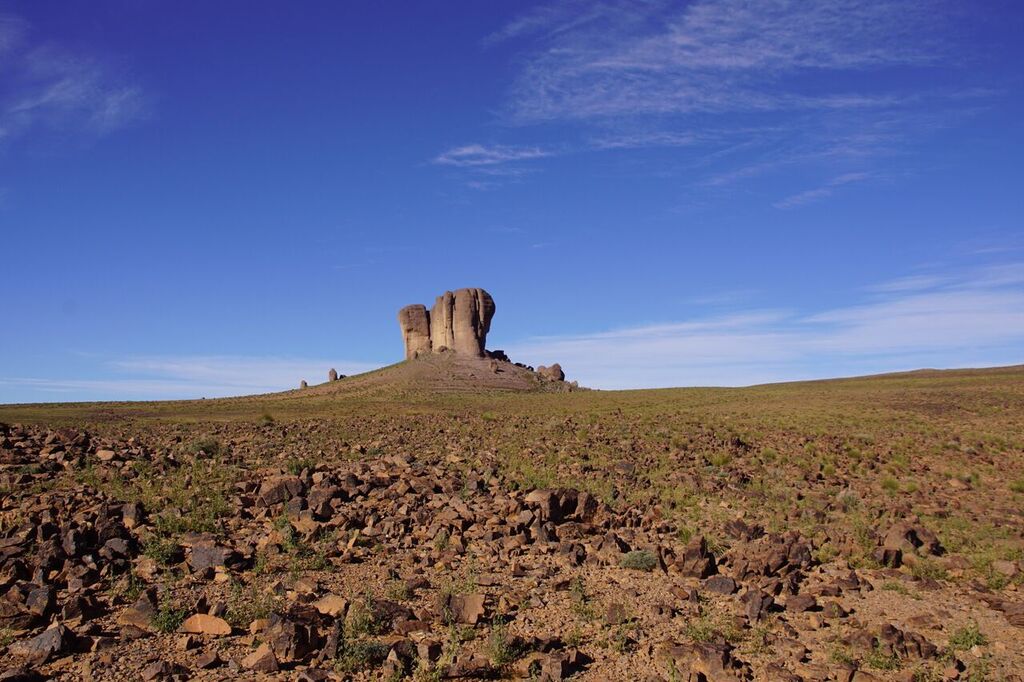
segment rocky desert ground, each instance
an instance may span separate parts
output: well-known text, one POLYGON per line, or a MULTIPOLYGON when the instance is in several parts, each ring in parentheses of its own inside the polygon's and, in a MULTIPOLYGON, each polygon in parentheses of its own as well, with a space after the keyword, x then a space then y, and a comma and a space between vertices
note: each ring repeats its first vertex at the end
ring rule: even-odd
POLYGON ((496 360, 464 361, 433 355, 374 373, 271 396, 175 402, 0 406, 0 680, 359 680, 526 679, 734 681, 1024 680, 1024 540, 1024 368, 918 373, 735 389, 681 389, 618 392, 565 391, 496 360))

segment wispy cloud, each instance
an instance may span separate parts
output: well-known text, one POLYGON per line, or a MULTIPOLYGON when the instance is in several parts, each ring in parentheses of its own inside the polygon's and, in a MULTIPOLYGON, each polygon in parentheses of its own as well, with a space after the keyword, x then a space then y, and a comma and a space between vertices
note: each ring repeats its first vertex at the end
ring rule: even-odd
POLYGON ((52 378, 12 377, 0 378, 0 385, 17 388, 19 393, 30 391, 63 399, 69 395, 81 400, 104 399, 148 399, 214 397, 254 394, 295 388, 303 378, 313 384, 326 380, 328 368, 335 368, 342 374, 356 374, 374 369, 378 365, 362 362, 283 357, 211 356, 153 357, 136 357, 106 362, 100 369, 101 378, 52 378))
POLYGON ((805 3, 794 0, 770 0, 753 4, 742 0, 700 0, 684 5, 673 2, 565 4, 557 12, 547 7, 519 19, 500 34, 506 38, 533 36, 540 45, 530 56, 511 93, 511 113, 518 121, 527 121, 702 112, 765 111, 788 109, 858 109, 890 105, 901 99, 902 93, 847 91, 837 85, 834 91, 808 94, 798 79, 810 71, 849 71, 934 63, 940 52, 935 29, 941 15, 931 3, 908 0, 850 0, 828 3, 805 3))
POLYGON ((866 290, 881 293, 895 293, 917 291, 934 288, 948 281, 948 277, 933 275, 911 275, 898 278, 869 286, 866 290))
POLYGON ((790 209, 820 200, 830 196, 839 188, 852 183, 861 182, 869 178, 870 174, 862 172, 848 173, 833 178, 821 186, 800 192, 773 203, 775 208, 784 209, 790 209))
POLYGON ((9 52, 19 45, 23 40, 28 27, 26 23, 17 16, 0 14, 0 55, 9 52))
POLYGON ((518 161, 522 161, 542 158, 553 155, 550 151, 537 147, 516 147, 497 145, 487 146, 479 144, 470 144, 449 149, 433 159, 434 164, 462 167, 484 167, 518 161))
POLYGON ((595 136, 588 141, 587 147, 594 150, 639 149, 653 147, 681 147, 690 146, 702 141, 701 137, 693 133, 669 131, 633 132, 626 132, 613 135, 607 135, 595 136))
POLYGON ((919 368, 928 365, 957 366, 1021 362, 1024 343, 1024 264, 1009 264, 976 270, 957 278, 915 281, 916 286, 904 289, 896 287, 856 305, 810 313, 773 310, 759 310, 656 325, 646 325, 589 334, 531 339, 508 347, 510 355, 527 362, 547 364, 557 361, 584 384, 604 388, 616 388, 708 384, 731 385, 919 368))
POLYGON ((94 55, 50 42, 32 42, 28 24, 16 16, 0 16, 0 54, 4 55, 4 77, 0 92, 0 142, 40 131, 80 134, 89 137, 103 136, 125 127, 146 114, 150 102, 141 87, 124 71, 94 55))
MULTIPOLYGON (((994 90, 969 83, 949 88, 949 72, 965 62, 953 26, 961 21, 954 6, 939 0, 846 0, 812 3, 789 0, 697 0, 685 3, 661 0, 643 2, 570 0, 532 8, 484 38, 484 48, 514 51, 514 73, 500 117, 510 138, 525 128, 557 124, 563 146, 558 154, 685 148, 674 169, 691 177, 685 188, 719 187, 724 195, 728 186, 799 166, 838 179, 775 202, 777 208, 793 208, 834 195, 850 170, 869 172, 872 160, 908 153, 915 141, 973 115, 994 90), (897 77, 914 68, 915 78, 897 77)), ((482 163, 504 163, 506 154, 480 155, 482 163)))

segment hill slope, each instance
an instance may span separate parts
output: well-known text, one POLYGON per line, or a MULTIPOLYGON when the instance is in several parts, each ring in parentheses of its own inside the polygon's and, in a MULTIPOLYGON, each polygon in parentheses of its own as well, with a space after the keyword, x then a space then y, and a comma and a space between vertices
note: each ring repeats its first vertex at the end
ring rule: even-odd
POLYGON ((101 679, 136 679, 148 665, 223 678, 279 666, 287 679, 308 668, 313 678, 378 679, 405 671, 473 678, 543 671, 552 680, 574 671, 583 680, 688 679, 852 679, 938 679, 952 664, 975 678, 1012 679, 1024 666, 1024 537, 1024 367, 916 373, 743 388, 559 393, 447 383, 463 369, 409 364, 300 391, 244 398, 156 403, 2 406, 0 437, 0 573, 7 591, 0 608, 1 666, 29 665, 57 679, 81 679, 84 665, 101 679), (196 636, 192 648, 180 647, 179 621, 198 612, 203 627, 227 627, 231 634, 196 636))

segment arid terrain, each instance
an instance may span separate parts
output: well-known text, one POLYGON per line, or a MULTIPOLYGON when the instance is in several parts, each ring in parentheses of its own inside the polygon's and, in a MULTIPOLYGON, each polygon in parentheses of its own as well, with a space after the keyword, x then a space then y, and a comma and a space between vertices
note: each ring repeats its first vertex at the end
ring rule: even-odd
POLYGON ((680 389, 612 392, 557 390, 508 364, 460 362, 436 355, 321 385, 269 396, 199 401, 0 406, 0 672, 0 680, 326 679, 743 680, 1024 680, 1024 367, 917 373, 734 389, 680 389))

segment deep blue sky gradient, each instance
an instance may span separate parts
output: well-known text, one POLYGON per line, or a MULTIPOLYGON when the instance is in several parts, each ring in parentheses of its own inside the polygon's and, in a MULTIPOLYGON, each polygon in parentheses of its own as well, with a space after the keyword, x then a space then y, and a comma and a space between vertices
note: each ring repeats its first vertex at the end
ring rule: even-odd
POLYGON ((958 3, 850 0, 808 17, 801 3, 770 1, 752 15, 735 0, 645 4, 172 2, 161 0, 66 3, 0 1, 0 231, 3 241, 4 334, 0 335, 0 402, 241 394, 319 380, 332 364, 344 373, 388 363, 402 357, 395 310, 452 288, 483 285, 499 304, 489 346, 507 348, 529 364, 560 362, 581 383, 605 387, 744 383, 936 366, 1024 362, 1024 204, 1021 7, 1011 2, 958 3))

